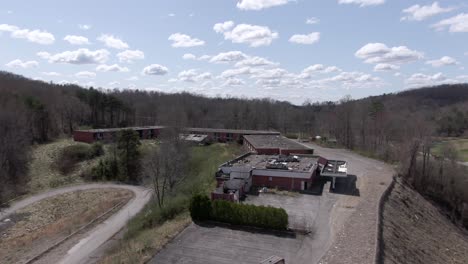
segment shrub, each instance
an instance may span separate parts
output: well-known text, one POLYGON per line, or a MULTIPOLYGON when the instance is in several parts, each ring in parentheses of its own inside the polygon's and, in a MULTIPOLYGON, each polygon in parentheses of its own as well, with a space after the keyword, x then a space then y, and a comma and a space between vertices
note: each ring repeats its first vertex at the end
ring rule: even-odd
POLYGON ((59 171, 63 174, 67 174, 71 172, 75 167, 77 163, 94 158, 103 154, 103 150, 102 145, 98 144, 92 145, 92 146, 84 144, 76 144, 78 145, 73 145, 65 147, 61 152, 60 155, 56 161, 56 166, 59 171))
POLYGON ((208 218, 213 220, 232 224, 279 230, 286 230, 288 226, 288 216, 285 210, 281 208, 279 208, 234 203, 228 201, 220 200, 211 201, 205 196, 196 195, 192 199, 190 205, 190 211, 191 215, 194 220, 207 220, 208 218))
POLYGON ((209 220, 211 211, 211 202, 209 198, 207 196, 203 195, 196 195, 191 199, 189 208, 192 219, 201 221, 205 220, 209 220))
POLYGON ((298 139, 298 134, 292 133, 288 133, 284 136, 290 139, 298 139))

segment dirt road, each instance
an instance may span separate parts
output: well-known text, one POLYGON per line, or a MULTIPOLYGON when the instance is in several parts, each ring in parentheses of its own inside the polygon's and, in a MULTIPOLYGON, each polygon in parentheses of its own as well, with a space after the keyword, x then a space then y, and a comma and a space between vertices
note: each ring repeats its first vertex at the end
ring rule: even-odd
POLYGON ((89 256, 104 243, 124 227, 128 220, 139 212, 149 200, 151 197, 149 190, 141 187, 135 186, 112 184, 87 184, 71 186, 52 190, 47 192, 35 195, 13 203, 10 207, 0 212, 0 219, 6 218, 13 213, 18 210, 41 200, 61 194, 75 191, 102 188, 117 188, 131 190, 135 195, 120 211, 110 217, 102 223, 98 225, 86 234, 86 236, 70 249, 62 258, 59 263, 75 264, 80 263, 89 263, 89 256))

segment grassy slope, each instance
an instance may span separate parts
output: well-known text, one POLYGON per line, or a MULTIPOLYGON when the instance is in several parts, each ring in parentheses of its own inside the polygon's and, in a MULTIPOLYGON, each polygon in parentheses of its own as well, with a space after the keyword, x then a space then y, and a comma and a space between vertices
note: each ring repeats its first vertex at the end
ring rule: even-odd
POLYGON ((437 156, 442 156, 442 150, 443 146, 449 144, 454 147, 457 151, 458 157, 460 161, 468 162, 468 139, 449 138, 449 139, 436 143, 432 149, 431 150, 432 153, 437 156))
POLYGON ((467 232, 457 227, 446 217, 442 214, 440 210, 418 193, 407 186, 397 183, 388 200, 384 206, 383 216, 384 226, 383 238, 384 242, 384 263, 468 263, 468 236, 467 232))
POLYGON ((53 142, 34 146, 32 153, 32 157, 30 165, 30 181, 28 185, 29 192, 34 193, 44 190, 69 184, 83 182, 82 178, 79 176, 84 169, 94 166, 100 160, 97 158, 79 163, 74 171, 67 175, 62 175, 58 170, 54 168, 54 163, 60 154, 61 150, 67 146, 85 143, 81 143, 75 142, 71 139, 61 139, 53 142))
POLYGON ((161 214, 159 208, 153 204, 148 205, 142 213, 130 221, 125 239, 115 248, 110 251, 108 256, 101 259, 100 263, 145 263, 167 243, 187 226, 192 221, 186 209, 190 198, 192 194, 200 192, 209 193, 215 186, 214 174, 221 163, 233 158, 242 153, 241 147, 236 144, 214 144, 209 146, 196 146, 192 148, 190 164, 190 175, 183 184, 179 187, 174 195, 168 203, 170 207, 179 207, 184 208, 181 213, 171 220, 149 227, 144 226, 148 220, 146 216, 157 217, 161 218, 161 214))

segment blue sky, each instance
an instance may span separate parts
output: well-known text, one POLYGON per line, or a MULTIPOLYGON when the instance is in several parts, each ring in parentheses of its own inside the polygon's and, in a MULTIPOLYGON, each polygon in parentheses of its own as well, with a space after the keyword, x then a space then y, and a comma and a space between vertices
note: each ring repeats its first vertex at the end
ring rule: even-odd
POLYGON ((338 100, 346 94, 358 98, 427 85, 468 81, 468 74, 465 68, 468 61, 468 5, 464 1, 316 0, 255 0, 151 1, 26 1, 18 0, 3 3, 0 12, 0 69, 46 81, 75 83, 87 86, 107 88, 159 90, 165 92, 187 91, 212 96, 268 97, 300 104, 307 99, 313 101, 338 100))

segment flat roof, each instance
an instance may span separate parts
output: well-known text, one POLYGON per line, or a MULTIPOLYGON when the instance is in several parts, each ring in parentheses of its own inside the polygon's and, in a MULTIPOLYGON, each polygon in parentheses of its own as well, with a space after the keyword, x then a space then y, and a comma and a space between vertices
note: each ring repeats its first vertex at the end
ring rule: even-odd
POLYGON ((322 177, 323 176, 342 177, 347 177, 347 163, 346 161, 336 160, 328 160, 321 172, 322 177))
POLYGON ((286 149, 300 150, 305 149, 312 149, 285 137, 280 135, 245 135, 244 138, 246 140, 251 144, 252 144, 254 148, 259 149, 269 149, 273 148, 286 149))
MULTIPOLYGON (((236 159, 228 163, 224 164, 225 166, 238 167, 242 167, 249 166, 256 169, 268 169, 269 162, 276 159, 280 163, 284 164, 288 171, 306 171, 310 171, 314 167, 318 160, 318 156, 306 155, 297 155, 298 159, 297 161, 284 161, 278 160, 284 156, 276 155, 263 155, 251 154, 240 159, 236 159)), ((285 169, 272 169, 275 170, 287 170, 285 169)), ((287 155, 283 158, 288 157, 287 155)))
POLYGON ((232 129, 212 128, 185 128, 186 131, 195 132, 203 132, 208 133, 206 132, 213 133, 228 133, 243 134, 247 135, 250 134, 254 135, 257 134, 274 135, 278 135, 281 133, 276 131, 255 130, 244 130, 232 129))
POLYGON ((80 130, 74 130, 77 132, 89 132, 94 133, 113 132, 117 132, 123 130, 129 129, 134 130, 142 130, 153 129, 157 129, 166 128, 163 126, 140 126, 138 127, 129 127, 111 128, 94 129, 80 130))

